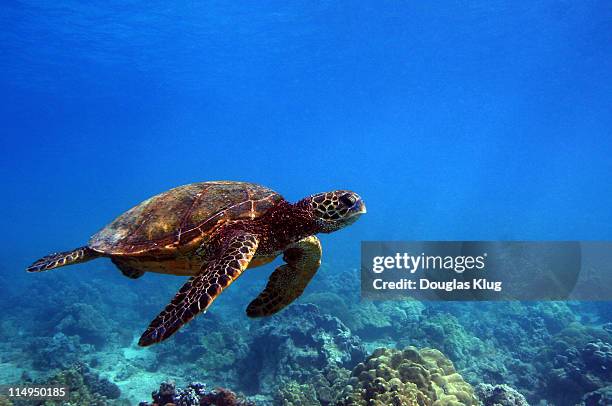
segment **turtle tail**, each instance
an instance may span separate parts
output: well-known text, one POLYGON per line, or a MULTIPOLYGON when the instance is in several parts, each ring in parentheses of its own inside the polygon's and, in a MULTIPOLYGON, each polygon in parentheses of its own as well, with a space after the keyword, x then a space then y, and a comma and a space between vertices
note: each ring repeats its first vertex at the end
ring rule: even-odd
POLYGON ((100 257, 98 256, 102 255, 86 246, 80 247, 70 251, 50 254, 36 261, 26 269, 29 272, 41 272, 67 265, 70 265, 85 262, 100 257))

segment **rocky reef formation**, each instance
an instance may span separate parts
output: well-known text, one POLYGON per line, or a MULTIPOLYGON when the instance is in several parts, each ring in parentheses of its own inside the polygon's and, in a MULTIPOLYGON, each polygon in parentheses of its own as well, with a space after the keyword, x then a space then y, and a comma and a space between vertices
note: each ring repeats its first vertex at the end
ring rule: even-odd
POLYGON ((379 349, 351 372, 342 368, 330 371, 324 371, 318 375, 318 379, 306 384, 302 384, 292 381, 280 388, 274 399, 274 406, 305 406, 386 405, 405 406, 450 405, 454 406, 469 405, 494 406, 530 406, 524 396, 508 385, 477 384, 473 389, 453 367, 451 361, 438 351, 430 349, 417 350, 413 347, 408 347, 403 351, 392 349, 379 349), (393 367, 394 362, 400 362, 399 366, 393 367), (403 355, 412 354, 408 358, 403 355))
POLYGON ((60 331, 52 336, 36 337, 31 340, 27 348, 38 356, 32 359, 33 367, 43 369, 52 369, 56 368, 63 369, 68 368, 72 365, 82 360, 93 351, 92 345, 82 343, 78 335, 67 336, 60 331))
MULTIPOLYGON (((128 406, 129 402, 120 398, 121 392, 117 386, 108 380, 100 376, 85 365, 81 363, 77 363, 71 367, 63 370, 43 382, 35 382, 41 384, 67 386, 69 389, 69 399, 60 403, 64 406, 128 406)), ((35 402, 35 406, 49 406, 56 405, 57 401, 48 400, 35 402)), ((20 406, 19 402, 15 402, 15 406, 20 406)))
POLYGON ((390 405, 457 406, 464 405, 478 405, 478 400, 471 385, 464 381, 460 374, 456 371, 451 361, 438 350, 430 349, 418 350, 414 347, 408 347, 403 350, 381 349, 376 350, 364 363, 360 363, 355 367, 338 404, 343 405, 385 406, 390 405))
POLYGON ((152 393, 152 399, 153 403, 146 402, 140 402, 138 406, 237 406, 254 406, 255 404, 237 396, 234 392, 223 388, 218 388, 211 391, 207 390, 205 385, 201 383, 190 383, 185 389, 177 388, 175 383, 171 381, 162 382, 158 390, 152 393))
POLYGON ((475 392, 482 404, 482 406, 530 406, 524 396, 511 387, 505 384, 499 385, 482 384, 475 385, 475 392))
POLYGON ((398 330, 414 330, 422 320, 421 313, 425 307, 423 303, 415 300, 374 302, 360 301, 360 271, 356 269, 338 267, 331 268, 324 264, 319 272, 326 277, 315 278, 302 301, 312 303, 341 320, 352 332, 360 337, 365 341, 390 339, 398 334, 398 330))
POLYGON ((71 303, 49 320, 49 329, 55 332, 61 333, 67 336, 78 336, 81 342, 94 345, 99 347, 104 345, 107 340, 107 330, 108 326, 100 322, 100 320, 105 320, 104 314, 90 304, 82 303, 71 303))
POLYGON ((607 406, 612 405, 612 385, 610 385, 585 394, 582 398, 582 402, 579 404, 582 406, 607 406))
POLYGON ((278 387, 291 383, 304 384, 322 380, 323 371, 331 371, 339 367, 350 368, 365 357, 365 349, 360 339, 351 332, 338 318, 321 312, 317 306, 310 304, 295 304, 274 317, 263 321, 261 325, 253 331, 254 337, 246 357, 239 362, 249 366, 242 378, 248 393, 274 394, 278 387))
MULTIPOLYGON (((546 388, 549 398, 560 402, 569 402, 578 403, 582 396, 605 387, 612 378, 612 345, 598 340, 576 347, 570 347, 562 354, 555 356, 553 363, 554 367, 549 374, 546 388)), ((588 396, 592 399, 596 397, 597 393, 588 396)))
POLYGON ((280 389, 275 398, 274 404, 278 406, 350 406, 386 406, 390 405, 401 406, 450 406, 479 405, 479 401, 471 385, 463 380, 461 376, 454 368, 452 362, 439 351, 429 348, 418 350, 414 347, 407 347, 403 350, 380 348, 362 362, 356 365, 352 372, 343 368, 329 369, 321 373, 318 380, 305 384, 290 382, 280 389))
POLYGON ((402 337, 397 337, 398 345, 414 345, 420 347, 432 347, 438 349, 451 359, 463 372, 465 378, 473 383, 480 382, 503 382, 503 376, 506 372, 505 364, 491 358, 490 354, 495 352, 491 343, 484 340, 469 331, 457 316, 442 311, 435 307, 428 307, 422 312, 418 327, 411 332, 404 330, 402 337))
POLYGON ((369 311, 373 317, 379 318, 380 312, 388 315, 389 325, 378 327, 364 335, 358 334, 368 346, 373 343, 399 347, 407 345, 436 348, 444 353, 461 373, 464 379, 474 385, 483 382, 499 385, 508 384, 523 394, 530 403, 551 402, 562 405, 571 400, 576 405, 584 394, 610 384, 612 378, 601 371, 611 371, 607 366, 606 346, 612 345, 612 325, 603 323, 608 316, 600 314, 594 316, 592 308, 588 304, 555 302, 527 303, 429 303, 418 311, 411 312, 405 303, 388 302, 359 305, 362 311, 369 311), (397 315, 403 310, 406 316, 401 323, 397 315), (576 320, 579 314, 593 316, 576 320), (574 374, 580 374, 580 378, 572 379, 574 374), (599 349, 595 350, 594 343, 599 349))
MULTIPOLYGON (((291 381, 278 390, 274 398, 274 406, 292 406, 321 405, 321 403, 318 398, 315 386, 311 384, 300 384, 294 381, 291 381)), ((324 403, 328 405, 333 403, 324 403)))
POLYGON ((350 377, 350 370, 336 366, 331 366, 322 371, 314 371, 311 376, 308 383, 300 384, 294 381, 290 381, 278 389, 274 397, 274 404, 280 406, 300 406, 333 405, 337 403, 350 377))
MULTIPOLYGON (((169 378, 181 381, 203 380, 211 386, 227 386, 246 393, 259 404, 306 405, 336 405, 346 391, 352 369, 377 347, 402 348, 408 345, 439 350, 450 360, 463 379, 478 390, 483 382, 493 385, 484 392, 477 392, 484 404, 503 392, 507 402, 522 402, 502 384, 516 388, 531 404, 574 404, 591 405, 610 404, 610 347, 612 343, 612 314, 610 303, 551 302, 539 303, 437 303, 410 301, 359 302, 359 270, 325 265, 301 298, 281 312, 269 318, 253 320, 244 316, 244 309, 266 281, 252 272, 241 277, 242 285, 228 290, 208 313, 199 317, 166 342, 143 350, 134 345, 139 333, 181 285, 181 280, 149 274, 137 281, 128 280, 102 261, 82 266, 90 269, 76 273, 46 273, 24 281, 6 293, 5 302, 20 311, 7 313, 0 323, 0 381, 8 383, 24 382, 20 375, 25 372, 39 381, 72 370, 75 362, 82 361, 120 386, 126 399, 141 399, 143 386, 169 378)), ((75 391, 92 404, 120 404, 121 399, 112 399, 110 393, 90 382, 82 381, 85 387, 75 391)))
POLYGON ((189 371, 195 370, 202 371, 197 378, 210 382, 221 382, 225 385, 236 385, 242 380, 238 373, 239 365, 238 361, 246 356, 249 348, 248 339, 250 335, 248 330, 239 322, 228 319, 220 319, 217 314, 210 313, 185 328, 186 333, 179 333, 175 337, 162 345, 152 347, 151 351, 155 354, 155 361, 147 367, 152 371, 173 369, 179 375, 188 377, 189 371))

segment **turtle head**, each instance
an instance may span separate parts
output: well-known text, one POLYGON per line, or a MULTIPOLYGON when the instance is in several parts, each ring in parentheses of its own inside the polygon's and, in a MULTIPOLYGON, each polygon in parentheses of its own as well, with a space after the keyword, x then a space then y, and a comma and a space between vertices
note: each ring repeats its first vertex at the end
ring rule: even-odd
POLYGON ((360 196, 354 192, 343 190, 321 193, 310 196, 299 202, 298 205, 310 212, 319 230, 318 232, 329 233, 338 230, 351 224, 357 220, 362 214, 366 213, 366 208, 364 203, 360 196))

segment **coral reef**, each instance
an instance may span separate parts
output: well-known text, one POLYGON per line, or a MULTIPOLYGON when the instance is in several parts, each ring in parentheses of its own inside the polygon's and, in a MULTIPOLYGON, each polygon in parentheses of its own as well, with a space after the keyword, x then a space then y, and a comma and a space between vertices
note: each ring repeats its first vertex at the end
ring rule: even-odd
POLYGON ((483 406, 530 406, 524 396, 508 385, 493 385, 481 383, 475 386, 475 392, 483 406))
POLYGON ((83 303, 71 303, 49 321, 55 332, 60 332, 68 336, 78 336, 82 342, 92 344, 99 346, 105 344, 107 336, 107 326, 100 320, 105 320, 105 316, 92 305, 83 303))
MULTIPOLYGON (((49 379, 42 383, 50 385, 60 385, 69 387, 69 400, 62 402, 62 406, 80 406, 84 405, 93 406, 125 406, 129 405, 126 400, 119 399, 121 392, 117 386, 111 382, 99 376, 88 367, 81 363, 77 363, 70 368, 61 371, 49 379)), ((37 405, 46 406, 56 405, 56 401, 42 401, 37 405)))
MULTIPOLYGON (((518 389, 531 404, 570 399, 577 403, 582 395, 592 388, 604 386, 609 383, 610 378, 601 378, 593 385, 579 386, 563 384, 569 372, 564 370, 563 364, 576 364, 583 354, 583 348, 590 342, 610 343, 610 333, 602 326, 592 326, 576 320, 576 313, 585 315, 592 311, 587 304, 554 302, 532 303, 438 303, 427 307, 423 312, 423 321, 412 335, 414 343, 420 346, 430 346, 438 348, 448 355, 464 378, 473 384, 484 382, 495 384, 507 384, 518 389), (564 391, 577 393, 565 399, 564 391)), ((588 381, 594 374, 588 374, 586 365, 578 365, 579 369, 584 373, 588 381)))
POLYGON ((294 304, 278 315, 265 321, 252 333, 254 337, 249 347, 250 351, 241 362, 249 367, 243 379, 248 386, 245 390, 252 393, 274 394, 279 386, 294 381, 300 384, 308 383, 317 377, 321 371, 333 366, 337 366, 350 368, 365 356, 365 350, 360 339, 356 336, 337 318, 320 312, 317 306, 310 304, 294 304))
MULTIPOLYGON (((196 368, 206 371, 223 370, 227 371, 232 368, 237 359, 245 356, 248 346, 245 340, 249 332, 239 324, 230 320, 220 320, 216 315, 211 313, 189 326, 188 334, 178 334, 174 340, 152 348, 156 354, 160 365, 173 366, 189 363, 196 363, 196 368)), ((226 374, 223 379, 229 379, 226 374)))
POLYGON ((235 393, 227 389, 219 388, 211 391, 207 391, 205 385, 201 383, 191 383, 185 389, 177 388, 173 381, 168 381, 160 383, 160 388, 152 393, 152 397, 153 403, 146 402, 140 402, 138 406, 237 406, 254 406, 254 403, 238 397, 235 393))
POLYGON ((493 352, 492 346, 469 332, 455 315, 439 312, 434 309, 426 309, 417 329, 411 334, 402 334, 411 339, 397 337, 398 345, 415 345, 421 347, 435 347, 445 354, 460 368, 465 369, 465 374, 470 376, 474 382, 486 381, 490 382, 501 378, 504 372, 503 365, 498 365, 494 363, 479 362, 475 363, 474 360, 487 360, 487 355, 493 352))
POLYGON ((606 386, 612 378, 612 345, 601 341, 594 341, 577 348, 574 347, 567 349, 563 355, 558 355, 554 358, 552 370, 548 378, 547 387, 549 398, 561 402, 571 402, 578 403, 583 395, 606 386))
POLYGON ((612 385, 609 385, 588 393, 583 396, 580 405, 583 406, 607 406, 612 405, 612 385))
POLYGON ((350 370, 333 365, 322 371, 313 372, 307 384, 300 384, 294 381, 289 382, 279 389, 274 398, 274 404, 281 406, 300 406, 323 405, 333 405, 340 399, 339 395, 342 393, 350 376, 350 370))
POLYGON ((277 393, 274 398, 274 405, 279 406, 296 406, 319 405, 322 403, 318 400, 315 387, 311 384, 299 384, 295 381, 291 381, 283 386, 277 393))
MULTIPOLYGON (((360 269, 342 268, 323 269, 319 272, 324 273, 325 277, 315 278, 311 284, 309 292, 304 295, 302 301, 315 304, 326 312, 338 318, 355 334, 366 340, 370 338, 377 339, 393 336, 401 328, 410 329, 411 326, 419 321, 421 312, 425 307, 422 303, 414 300, 373 302, 361 301, 359 296, 360 286, 360 269)), ((323 268, 330 267, 324 265, 323 268)))
POLYGON ((34 338, 29 342, 28 349, 37 356, 32 359, 33 366, 37 368, 48 369, 58 368, 62 369, 67 368, 76 363, 83 360, 93 349, 91 345, 85 344, 81 344, 80 337, 76 335, 72 336, 67 336, 63 333, 59 332, 50 337, 42 337, 34 338))
POLYGON ((83 379, 85 384, 88 388, 90 392, 98 394, 103 396, 109 399, 118 399, 121 395, 121 390, 117 385, 105 378, 102 378, 88 368, 82 368, 83 379))
POLYGON ((363 363, 358 364, 354 369, 340 403, 344 405, 384 406, 391 405, 417 405, 434 406, 450 405, 454 406, 465 405, 478 405, 478 401, 471 386, 456 371, 451 361, 438 350, 430 349, 418 350, 414 347, 408 347, 403 350, 378 349, 363 363))
POLYGON ((167 371, 173 371, 170 377, 174 379, 195 380, 202 380, 213 386, 221 386, 240 387, 241 391, 246 389, 242 386, 243 379, 241 374, 245 364, 237 361, 245 358, 248 352, 250 335, 244 323, 227 318, 221 318, 215 313, 208 313, 189 325, 172 339, 148 349, 148 357, 140 359, 135 358, 130 361, 130 365, 121 368, 120 379, 128 381, 143 368, 152 373, 158 372, 162 373, 162 377, 168 377, 167 371))
MULTIPOLYGON (((83 265, 88 270, 74 273, 48 273, 18 281, 3 299, 20 312, 8 312, 0 322, 0 381, 8 383, 42 381, 61 370, 65 376, 76 361, 82 361, 120 385, 124 396, 132 401, 142 398, 142 389, 169 377, 180 381, 205 380, 211 387, 227 386, 246 393, 260 404, 301 405, 334 405, 343 400, 353 367, 377 347, 402 348, 407 345, 439 349, 450 360, 466 382, 495 394, 506 384, 517 390, 532 404, 575 404, 594 405, 610 403, 610 346, 612 342, 611 303, 556 302, 534 303, 437 303, 409 301, 359 302, 359 270, 325 264, 299 301, 267 319, 251 320, 244 315, 244 308, 260 291, 265 279, 255 273, 244 273, 237 288, 229 289, 208 313, 198 318, 170 340, 144 350, 134 345, 138 335, 181 284, 181 280, 149 274, 137 281, 128 280, 102 261, 83 265), (494 386, 477 385, 484 382, 494 386)), ((92 380, 81 371, 82 387, 75 393, 93 404, 118 404, 116 386, 110 382, 92 380)), ((417 383, 401 383, 406 391, 417 383)), ((507 387, 503 395, 512 398, 507 387)))

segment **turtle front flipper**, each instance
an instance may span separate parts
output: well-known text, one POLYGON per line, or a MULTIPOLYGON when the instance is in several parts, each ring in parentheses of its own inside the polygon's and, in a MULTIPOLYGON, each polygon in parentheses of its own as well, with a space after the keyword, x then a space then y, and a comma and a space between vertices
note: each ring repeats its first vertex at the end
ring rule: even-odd
POLYGON ((141 337, 138 344, 143 347, 165 340, 201 312, 205 311, 222 291, 241 275, 243 271, 247 268, 257 249, 259 241, 255 235, 244 233, 240 233, 227 240, 219 258, 210 262, 203 267, 198 275, 191 277, 188 281, 179 291, 168 306, 154 319, 141 337))
POLYGON ((44 257, 36 261, 26 269, 29 272, 40 272, 50 270, 58 267, 85 262, 101 256, 102 255, 86 246, 82 247, 69 251, 51 254, 44 257))
POLYGON ((279 311, 300 296, 320 266, 322 253, 320 241, 314 236, 310 236, 299 241, 288 248, 284 253, 284 260, 288 263, 277 268, 271 275, 265 288, 248 306, 246 312, 249 317, 258 317, 269 316, 279 311))

